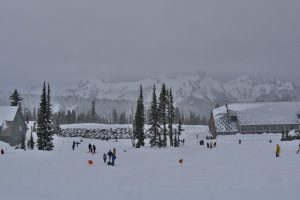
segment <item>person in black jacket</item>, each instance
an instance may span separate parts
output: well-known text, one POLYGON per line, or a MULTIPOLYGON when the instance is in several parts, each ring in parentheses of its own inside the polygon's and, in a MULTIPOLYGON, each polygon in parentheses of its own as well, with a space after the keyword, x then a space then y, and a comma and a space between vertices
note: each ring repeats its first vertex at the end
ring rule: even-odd
POLYGON ((108 150, 110 151, 106 154, 109 156, 109 160, 111 160, 113 154, 111 150, 108 150))

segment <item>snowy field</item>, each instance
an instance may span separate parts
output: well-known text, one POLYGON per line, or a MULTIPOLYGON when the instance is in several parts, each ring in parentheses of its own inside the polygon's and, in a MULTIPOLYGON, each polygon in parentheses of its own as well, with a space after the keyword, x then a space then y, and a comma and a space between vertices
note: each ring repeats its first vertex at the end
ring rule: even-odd
POLYGON ((55 138, 55 150, 51 152, 14 150, 4 143, 0 142, 0 149, 5 148, 5 155, 0 155, 0 200, 7 200, 97 200, 101 199, 108 200, 112 199, 149 200, 171 199, 176 200, 201 199, 210 200, 215 199, 226 200, 265 200, 300 199, 300 155, 295 154, 298 148, 299 141, 285 142, 279 142, 280 135, 267 134, 261 135, 246 135, 224 136, 217 138, 217 148, 209 149, 196 143, 207 134, 207 127, 199 126, 185 126, 186 131, 184 137, 186 142, 184 147, 176 148, 164 148, 160 149, 147 147, 137 149, 130 147, 130 140, 118 140, 120 142, 83 139, 83 143, 73 151, 71 147, 74 140, 79 142, 80 138, 55 138), (115 147, 117 151, 116 167, 108 166, 103 163, 102 154, 115 147), (88 143, 95 144, 98 152, 94 155, 88 153, 88 143), (275 158, 275 146, 278 142, 282 148, 282 153, 279 158, 275 158), (94 162, 94 166, 88 166, 87 162, 91 158, 94 162), (185 159, 182 168, 178 163, 178 159, 185 159), (238 144, 238 139, 242 139, 242 144, 238 144), (196 134, 199 134, 200 138, 196 140, 196 134), (271 138, 272 144, 268 143, 271 138))

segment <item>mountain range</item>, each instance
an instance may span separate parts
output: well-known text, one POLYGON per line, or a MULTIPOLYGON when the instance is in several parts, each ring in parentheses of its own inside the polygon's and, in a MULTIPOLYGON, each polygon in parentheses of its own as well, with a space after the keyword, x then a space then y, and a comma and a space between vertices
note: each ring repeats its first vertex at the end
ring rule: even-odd
MULTIPOLYGON (((131 113, 135 106, 136 100, 139 93, 139 86, 142 85, 143 89, 146 107, 150 105, 153 85, 155 84, 157 89, 157 97, 159 94, 162 83, 165 83, 168 88, 172 88, 175 105, 188 114, 191 111, 204 115, 208 115, 213 107, 217 104, 236 102, 273 101, 296 101, 300 100, 300 88, 292 82, 277 80, 262 81, 246 75, 237 78, 226 82, 219 81, 207 75, 203 72, 199 72, 189 76, 147 78, 141 81, 129 82, 123 82, 115 83, 102 80, 84 80, 70 88, 55 89, 53 93, 52 103, 55 111, 61 109, 63 110, 74 109, 78 112, 83 112, 88 110, 91 105, 91 100, 96 100, 96 111, 104 115, 109 116, 114 108, 119 112, 125 111, 127 114, 131 113)), ((36 90, 30 90, 25 92, 20 92, 24 98, 23 106, 30 108, 37 107, 39 103, 40 92, 36 90)), ((9 104, 9 97, 10 93, 6 92, 0 92, 0 105, 5 105, 9 104)))

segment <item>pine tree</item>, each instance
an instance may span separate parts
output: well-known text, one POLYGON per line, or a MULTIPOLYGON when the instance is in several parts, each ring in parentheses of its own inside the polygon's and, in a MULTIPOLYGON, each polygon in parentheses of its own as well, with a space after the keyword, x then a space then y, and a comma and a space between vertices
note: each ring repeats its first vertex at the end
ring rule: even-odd
POLYGON ((161 137, 159 129, 160 127, 159 123, 159 119, 157 103, 156 90, 155 86, 154 84, 153 89, 152 99, 151 106, 149 115, 150 121, 150 126, 151 126, 149 130, 150 141, 150 145, 153 146, 161 146, 161 137))
POLYGON ((135 118, 134 122, 135 121, 134 125, 135 125, 134 129, 135 133, 134 134, 138 140, 137 143, 136 147, 139 148, 141 147, 139 146, 144 146, 144 125, 145 121, 144 114, 144 102, 143 95, 142 84, 140 87, 140 94, 137 102, 137 106, 136 111, 135 118))
POLYGON ((95 101, 92 101, 91 109, 90 114, 90 122, 95 123, 99 120, 97 120, 98 118, 95 107, 95 101))
POLYGON ((169 128, 169 132, 170 146, 174 146, 173 139, 173 125, 175 118, 175 109, 173 103, 173 98, 172 91, 171 88, 168 94, 169 95, 168 102, 168 114, 169 128))
POLYGON ((31 131, 30 139, 27 144, 27 148, 33 150, 34 148, 34 141, 33 136, 31 131))
POLYGON ((163 133, 164 137, 163 142, 162 142, 165 147, 167 144, 167 130, 166 126, 167 120, 167 113, 166 115, 167 107, 167 93, 166 88, 164 83, 162 86, 162 88, 160 93, 159 102, 159 117, 161 124, 162 122, 163 128, 163 133))
POLYGON ((46 146, 45 150, 49 151, 53 150, 54 147, 53 142, 53 125, 52 110, 51 99, 51 95, 50 84, 48 83, 47 97, 46 110, 46 115, 47 129, 47 133, 45 137, 46 141, 46 146))
POLYGON ((43 87, 43 88, 41 96, 41 100, 39 108, 38 116, 37 129, 37 135, 38 137, 37 142, 37 146, 39 150, 45 150, 49 151, 53 150, 53 146, 54 147, 52 142, 53 138, 53 130, 52 117, 52 113, 50 97, 50 87, 48 84, 48 91, 46 95, 46 86, 45 81, 43 87))
POLYGON ((19 94, 16 88, 13 93, 10 97, 10 100, 12 100, 11 102, 11 106, 19 106, 19 108, 22 112, 22 107, 21 102, 23 99, 19 94))
POLYGON ((183 129, 182 128, 182 124, 180 120, 178 123, 177 136, 177 144, 178 142, 177 146, 179 146, 180 138, 179 138, 182 133, 183 129))
POLYGON ((47 104, 46 89, 45 81, 44 83, 42 93, 40 100, 40 104, 39 108, 37 126, 37 138, 38 136, 37 142, 37 146, 39 150, 45 150, 46 146, 45 136, 47 133, 47 113, 47 104))

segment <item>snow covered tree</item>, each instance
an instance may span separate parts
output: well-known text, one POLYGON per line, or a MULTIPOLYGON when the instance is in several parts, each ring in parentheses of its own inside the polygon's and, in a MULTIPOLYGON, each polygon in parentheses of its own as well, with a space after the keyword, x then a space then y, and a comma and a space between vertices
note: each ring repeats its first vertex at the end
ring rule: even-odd
POLYGON ((95 107, 95 101, 92 101, 91 109, 90 114, 90 122, 94 123, 98 122, 98 118, 95 107))
POLYGON ((180 120, 178 123, 177 136, 177 146, 179 146, 180 140, 180 136, 182 133, 183 129, 182 128, 182 124, 180 120))
POLYGON ((141 147, 139 146, 144 146, 144 125, 145 121, 144 116, 144 102, 143 95, 142 84, 140 87, 140 93, 139 97, 137 101, 137 105, 135 117, 134 122, 134 134, 138 141, 137 142, 136 147, 139 148, 141 147))
POLYGON ((174 146, 173 139, 173 125, 175 118, 175 109, 173 103, 173 98, 172 91, 170 88, 168 95, 169 95, 168 102, 168 112, 169 132, 170 146, 174 146))
POLYGON ((167 91, 164 83, 162 86, 162 87, 159 98, 159 115, 160 123, 162 123, 163 127, 163 136, 164 134, 163 145, 166 146, 167 146, 167 130, 166 126, 167 120, 167 91))
POLYGON ((10 97, 11 102, 11 106, 19 106, 19 109, 22 110, 21 102, 23 99, 18 92, 16 88, 13 93, 10 97))
POLYGON ((149 115, 150 125, 149 133, 150 139, 150 145, 153 146, 161 146, 161 138, 159 120, 159 116, 157 104, 156 89, 154 84, 153 88, 152 99, 150 111, 149 115))
POLYGON ((53 133, 52 114, 50 98, 50 87, 48 84, 48 91, 46 94, 46 86, 45 82, 44 82, 40 103, 38 116, 37 129, 37 137, 38 135, 37 145, 39 150, 45 150, 49 151, 53 150, 53 146, 54 147, 52 142, 53 138, 53 133))
POLYGON ((113 108, 112 117, 112 122, 113 124, 117 124, 118 122, 118 115, 115 108, 114 110, 113 108))
POLYGON ((53 142, 53 124, 52 111, 51 98, 51 94, 50 85, 48 82, 47 95, 46 113, 47 129, 47 133, 45 137, 46 141, 46 146, 45 150, 49 151, 53 150, 54 146, 52 140, 53 142))
POLYGON ((30 138, 28 142, 27 143, 27 148, 33 150, 34 148, 34 143, 35 145, 33 137, 32 132, 31 133, 30 138))

